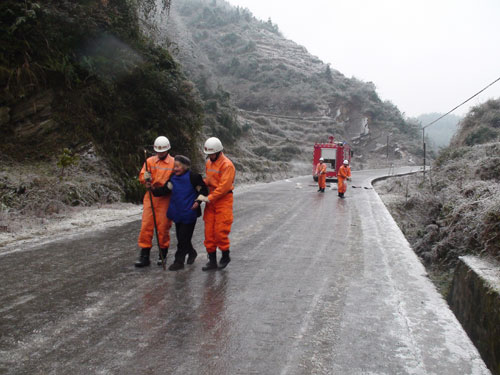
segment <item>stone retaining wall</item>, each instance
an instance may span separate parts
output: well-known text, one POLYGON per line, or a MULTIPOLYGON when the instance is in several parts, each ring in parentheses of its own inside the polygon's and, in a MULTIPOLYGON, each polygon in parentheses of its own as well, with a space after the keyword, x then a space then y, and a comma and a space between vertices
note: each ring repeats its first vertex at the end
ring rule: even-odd
POLYGON ((448 302, 451 308, 480 353, 483 359, 493 374, 500 375, 500 268, 498 264, 481 258, 470 256, 460 257, 455 273, 451 289, 448 298, 448 302))

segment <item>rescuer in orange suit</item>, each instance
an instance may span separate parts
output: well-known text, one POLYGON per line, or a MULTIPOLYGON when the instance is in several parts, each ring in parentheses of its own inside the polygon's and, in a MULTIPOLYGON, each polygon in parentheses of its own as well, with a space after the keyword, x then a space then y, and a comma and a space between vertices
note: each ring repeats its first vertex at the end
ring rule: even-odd
POLYGON ((207 203, 204 211, 205 233, 205 239, 204 244, 208 254, 209 262, 201 269, 205 271, 225 268, 230 261, 230 246, 229 235, 233 221, 233 195, 235 172, 235 168, 231 160, 224 155, 221 141, 218 138, 212 137, 205 142, 204 148, 204 152, 208 157, 206 164, 206 175, 205 182, 209 189, 209 193, 208 197, 201 195, 196 199, 207 203), (218 266, 216 253, 217 248, 221 249, 222 255, 218 266))
POLYGON ((340 198, 344 198, 344 193, 345 193, 347 189, 347 185, 345 182, 346 179, 350 181, 351 179, 351 169, 350 169, 348 160, 344 160, 343 164, 339 169, 337 174, 338 182, 338 195, 340 198))
MULTIPOLYGON (((159 136, 154 143, 154 148, 156 155, 150 157, 146 160, 147 166, 147 172, 145 163, 139 175, 139 181, 148 188, 160 188, 169 180, 173 171, 174 163, 174 158, 168 154, 171 147, 168 139, 163 136, 159 136)), ((135 264, 136 267, 144 267, 150 265, 150 253, 154 231, 154 223, 149 192, 146 192, 143 201, 143 210, 141 230, 138 240, 138 244, 141 249, 139 259, 135 264)), ((157 227, 157 231, 160 247, 159 259, 157 264, 162 265, 161 258, 165 259, 167 254, 170 242, 170 237, 169 232, 172 225, 172 221, 166 217, 170 199, 170 195, 152 198, 154 207, 157 227)))
POLYGON ((318 178, 318 185, 319 187, 318 192, 322 192, 323 193, 325 192, 326 184, 326 173, 327 167, 325 163, 324 165, 324 159, 322 156, 319 160, 319 163, 316 168, 316 174, 318 178))

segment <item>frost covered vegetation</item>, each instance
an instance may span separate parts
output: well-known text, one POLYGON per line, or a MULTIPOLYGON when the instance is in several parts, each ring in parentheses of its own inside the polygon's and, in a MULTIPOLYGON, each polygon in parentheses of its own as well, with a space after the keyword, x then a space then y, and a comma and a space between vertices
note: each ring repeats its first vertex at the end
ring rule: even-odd
POLYGON ((500 141, 500 100, 490 100, 482 105, 474 107, 461 123, 460 131, 452 141, 452 145, 458 146, 482 144, 496 141, 500 141))
POLYGON ((460 124, 460 129, 450 146, 442 151, 435 162, 432 171, 427 173, 425 179, 420 175, 391 179, 377 185, 377 189, 416 252, 431 269, 445 271, 453 268, 459 255, 472 254, 487 255, 500 261, 500 100, 492 100, 474 108, 460 124), (485 133, 489 134, 488 138, 482 137, 485 133))

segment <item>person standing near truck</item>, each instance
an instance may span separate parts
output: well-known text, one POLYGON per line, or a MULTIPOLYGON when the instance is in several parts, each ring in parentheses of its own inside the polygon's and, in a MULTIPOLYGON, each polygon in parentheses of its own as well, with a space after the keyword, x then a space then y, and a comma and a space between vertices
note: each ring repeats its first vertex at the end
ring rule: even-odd
POLYGON ((318 164, 316 168, 316 174, 318 178, 318 185, 319 187, 318 192, 322 192, 323 193, 325 192, 326 184, 326 173, 327 167, 325 163, 324 164, 324 159, 325 158, 321 157, 318 164))
POLYGON ((350 181, 351 179, 351 169, 350 169, 348 160, 344 160, 343 164, 339 169, 337 174, 338 182, 338 195, 340 198, 344 198, 344 195, 347 189, 347 185, 345 181, 346 180, 350 181))

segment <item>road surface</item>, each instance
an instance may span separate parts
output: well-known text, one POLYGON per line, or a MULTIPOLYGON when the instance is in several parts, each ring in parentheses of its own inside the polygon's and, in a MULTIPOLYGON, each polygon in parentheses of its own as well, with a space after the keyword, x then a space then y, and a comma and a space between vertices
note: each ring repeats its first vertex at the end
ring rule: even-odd
POLYGON ((342 201, 333 189, 319 194, 310 176, 248 187, 235 193, 235 221, 232 233, 232 261, 224 271, 203 272, 202 220, 198 222, 194 243, 200 254, 195 263, 178 272, 164 271, 155 264, 146 269, 134 269, 133 264, 137 256, 136 241, 140 226, 139 222, 41 246, 0 253, 0 374, 358 374, 488 374, 486 367, 454 316, 428 279, 424 269, 370 184, 372 178, 385 174, 386 170, 355 172, 352 184, 342 201))

